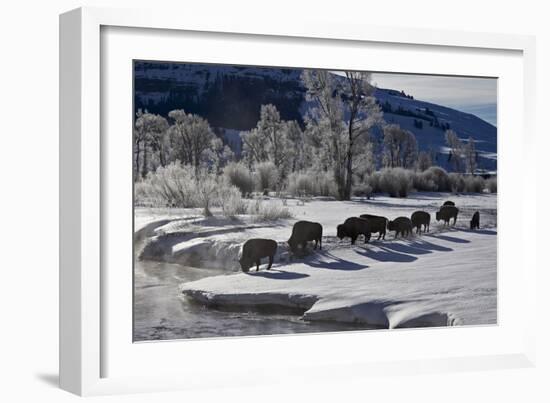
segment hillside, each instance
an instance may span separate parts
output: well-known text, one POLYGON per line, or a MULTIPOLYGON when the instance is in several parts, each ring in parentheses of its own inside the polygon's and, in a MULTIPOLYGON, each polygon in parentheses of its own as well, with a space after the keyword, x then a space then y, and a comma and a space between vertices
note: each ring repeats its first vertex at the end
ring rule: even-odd
MULTIPOLYGON (((236 151, 240 151, 239 132, 254 127, 259 117, 260 105, 270 103, 275 105, 284 120, 296 120, 303 125, 303 114, 309 109, 305 99, 305 89, 300 79, 302 69, 277 68, 148 62, 135 62, 135 110, 143 109, 166 116, 170 110, 181 109, 205 117, 218 134, 236 151)), ((384 118, 389 123, 396 123, 415 134, 420 150, 430 151, 436 164, 450 170, 444 135, 446 128, 451 128, 463 139, 474 138, 478 152, 478 168, 495 172, 497 168, 497 128, 474 115, 443 106, 418 100, 395 89, 377 89, 375 95, 384 112, 384 118)), ((335 79, 343 79, 336 75, 335 79)))

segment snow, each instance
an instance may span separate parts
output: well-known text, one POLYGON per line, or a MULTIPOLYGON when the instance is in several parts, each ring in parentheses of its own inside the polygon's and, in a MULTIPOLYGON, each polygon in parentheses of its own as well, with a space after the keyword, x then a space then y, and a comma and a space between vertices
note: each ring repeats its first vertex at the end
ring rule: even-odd
POLYGON ((491 230, 472 232, 462 230, 436 235, 425 235, 409 240, 375 242, 367 246, 332 245, 326 250, 314 253, 302 261, 289 264, 276 264, 272 270, 213 277, 181 285, 181 292, 207 305, 220 306, 249 307, 253 305, 271 305, 303 308, 303 319, 311 321, 335 321, 368 324, 385 328, 496 323, 496 232, 491 230))
POLYGON ((495 324, 497 319, 497 276, 496 195, 454 195, 434 193, 416 193, 405 199, 377 197, 373 200, 356 199, 348 202, 320 200, 313 200, 304 204, 297 200, 287 200, 287 205, 295 218, 271 223, 257 223, 247 215, 234 219, 215 217, 204 218, 187 209, 136 209, 136 230, 146 241, 140 255, 142 259, 156 260, 208 268, 222 268, 226 274, 181 284, 180 290, 188 298, 213 307, 241 311, 259 307, 291 309, 302 315, 304 320, 358 323, 384 328, 459 325, 495 324), (336 236, 336 226, 347 217, 367 213, 383 215, 391 219, 401 215, 409 215, 418 208, 432 213, 431 233, 395 241, 393 233, 388 233, 385 240, 374 240, 365 245, 359 240, 356 246, 350 246, 349 238, 341 241, 336 236), (258 272, 240 273, 238 259, 242 243, 253 236, 275 239, 280 244, 272 270, 266 271, 265 261, 258 272), (301 219, 321 222, 324 228, 323 251, 313 251, 302 259, 290 256, 286 243, 294 222, 301 219), (435 222, 435 213, 442 202, 449 199, 455 201, 460 211, 456 228, 448 229, 435 222), (482 229, 478 231, 467 230, 470 218, 475 210, 480 210, 482 229))

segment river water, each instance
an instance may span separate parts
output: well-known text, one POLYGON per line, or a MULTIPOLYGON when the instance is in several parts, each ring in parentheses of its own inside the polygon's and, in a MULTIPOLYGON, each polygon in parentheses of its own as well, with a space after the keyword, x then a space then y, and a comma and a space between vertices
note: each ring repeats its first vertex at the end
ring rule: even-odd
POLYGON ((294 333, 314 333, 332 331, 355 330, 361 329, 353 325, 325 322, 308 322, 300 319, 299 315, 250 312, 227 312, 210 309, 195 303, 180 295, 177 287, 182 283, 197 280, 205 277, 231 274, 221 270, 189 267, 170 263, 136 260, 134 271, 134 341, 163 340, 211 337, 285 334, 294 333))

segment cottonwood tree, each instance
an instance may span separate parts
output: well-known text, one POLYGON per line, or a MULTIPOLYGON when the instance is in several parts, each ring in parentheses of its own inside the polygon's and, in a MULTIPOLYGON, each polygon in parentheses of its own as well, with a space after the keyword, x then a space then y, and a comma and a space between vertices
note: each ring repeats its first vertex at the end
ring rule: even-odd
POLYGON ((416 163, 418 154, 418 148, 416 138, 412 132, 402 129, 398 124, 391 124, 385 126, 383 130, 384 136, 384 166, 392 168, 397 167, 410 168, 414 167, 416 163))
POLYGON ((418 155, 417 167, 419 171, 424 171, 426 170, 432 166, 432 161, 431 157, 429 153, 424 151, 421 151, 418 155))
POLYGON ((333 73, 321 70, 304 70, 302 80, 307 89, 306 96, 308 101, 313 101, 316 106, 310 113, 309 124, 321 127, 326 132, 332 156, 332 168, 340 199, 345 200, 350 199, 353 180, 354 159, 360 154, 368 141, 370 129, 381 121, 382 113, 374 97, 375 87, 371 85, 371 74, 364 72, 345 72, 345 76, 338 80, 333 77, 333 73))
POLYGON ((255 162, 260 162, 268 160, 268 155, 265 146, 264 140, 257 128, 250 129, 252 130, 241 132, 240 135, 243 146, 243 158, 249 168, 251 168, 255 162))
POLYGON ((148 154, 149 149, 155 152, 159 153, 160 162, 162 166, 166 165, 165 153, 166 133, 168 127, 168 123, 164 117, 139 110, 136 115, 137 118, 134 126, 134 145, 136 177, 145 177, 149 169, 148 154), (143 162, 140 167, 140 160, 143 162))
POLYGON ((330 164, 338 191, 339 197, 343 198, 345 191, 345 158, 346 152, 343 137, 345 130, 343 123, 343 105, 337 93, 337 86, 330 72, 322 70, 305 70, 302 74, 302 80, 306 88, 306 100, 315 104, 316 106, 308 111, 307 122, 308 128, 308 132, 316 137, 323 145, 324 150, 331 158, 330 164))
POLYGON ((355 156, 359 153, 358 149, 365 146, 368 141, 370 130, 382 121, 382 112, 374 97, 375 88, 371 83, 371 74, 367 72, 356 72, 346 71, 346 79, 344 83, 341 96, 346 105, 349 116, 349 120, 347 124, 347 148, 345 198, 348 199, 351 197, 353 169, 353 163, 355 156))
POLYGON ((446 143, 450 150, 449 158, 454 170, 457 172, 463 172, 463 157, 464 145, 460 140, 457 135, 453 130, 450 129, 445 131, 445 135, 446 143))
POLYGON ((288 152, 288 167, 291 172, 299 171, 304 169, 308 166, 308 162, 306 146, 304 138, 304 134, 298 123, 295 121, 287 121, 284 128, 286 133, 286 137, 290 143, 290 146, 288 152))
POLYGON ((298 137, 301 132, 299 126, 295 123, 288 122, 281 120, 280 114, 274 105, 269 104, 261 106, 260 117, 255 128, 247 132, 241 133, 241 138, 243 142, 243 149, 244 157, 250 167, 255 164, 269 161, 275 166, 281 179, 285 177, 289 169, 294 153, 294 148, 289 136, 298 137))
POLYGON ((466 168, 469 173, 473 175, 477 167, 477 152, 476 152, 474 139, 470 136, 467 143, 464 147, 465 160, 466 164, 466 168))
POLYGON ((187 114, 182 110, 173 110, 167 115, 174 121, 168 130, 168 134, 172 142, 174 157, 184 164, 191 165, 195 168, 197 175, 202 162, 205 160, 205 153, 212 145, 212 143, 216 138, 207 121, 199 116, 192 114, 187 114))

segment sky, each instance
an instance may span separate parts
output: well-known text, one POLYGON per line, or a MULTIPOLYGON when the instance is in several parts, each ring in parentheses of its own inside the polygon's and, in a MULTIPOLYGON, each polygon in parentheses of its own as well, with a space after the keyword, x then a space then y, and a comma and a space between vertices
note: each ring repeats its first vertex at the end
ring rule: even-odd
POLYGON ((419 75, 405 74, 373 73, 372 78, 377 87, 401 90, 419 100, 435 103, 475 115, 484 120, 496 126, 497 122, 497 79, 491 78, 479 78, 448 76, 419 75))

